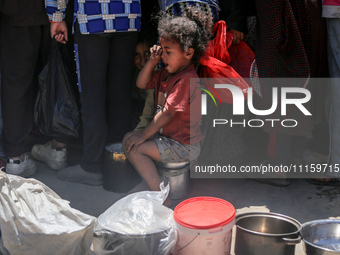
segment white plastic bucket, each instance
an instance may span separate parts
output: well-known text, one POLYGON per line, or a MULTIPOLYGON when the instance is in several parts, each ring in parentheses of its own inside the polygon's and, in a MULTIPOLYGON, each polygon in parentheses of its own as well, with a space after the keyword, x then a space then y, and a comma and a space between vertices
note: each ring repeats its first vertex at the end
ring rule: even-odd
POLYGON ((235 219, 236 211, 232 204, 222 199, 211 197, 195 197, 184 201, 177 206, 176 207, 174 213, 175 225, 178 232, 178 239, 176 247, 176 254, 181 255, 201 255, 206 254, 221 255, 230 254, 232 235, 232 229, 235 223, 235 219))

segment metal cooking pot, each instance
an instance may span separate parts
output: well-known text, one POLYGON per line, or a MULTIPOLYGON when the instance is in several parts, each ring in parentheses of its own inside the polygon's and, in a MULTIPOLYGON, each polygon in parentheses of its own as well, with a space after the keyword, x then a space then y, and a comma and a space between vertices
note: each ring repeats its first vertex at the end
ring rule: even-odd
POLYGON ((126 157, 121 143, 116 143, 112 144, 108 144, 105 148, 105 155, 103 177, 103 188, 106 190, 121 193, 127 192, 137 185, 141 180, 140 176, 126 157))
POLYGON ((296 220, 284 215, 273 213, 247 213, 236 216, 236 230, 235 251, 235 255, 263 255, 267 254, 274 255, 295 255, 295 245, 301 241, 301 237, 299 236, 299 232, 301 229, 301 224, 296 220))
POLYGON ((189 180, 190 162, 169 163, 165 163, 155 162, 160 176, 165 185, 170 184, 170 190, 169 194, 170 198, 175 200, 185 198, 187 195, 189 188, 189 180))
POLYGON ((335 220, 326 219, 322 220, 318 220, 307 222, 302 225, 301 235, 303 239, 304 243, 304 248, 307 255, 340 255, 340 220, 335 220))
POLYGON ((170 229, 166 229, 155 233, 147 233, 142 235, 138 235, 124 234, 112 231, 105 230, 95 233, 92 244, 93 250, 96 254, 119 255, 135 255, 158 254, 162 254, 166 255, 171 253, 172 248, 171 241, 173 240, 172 236, 175 232, 170 229))

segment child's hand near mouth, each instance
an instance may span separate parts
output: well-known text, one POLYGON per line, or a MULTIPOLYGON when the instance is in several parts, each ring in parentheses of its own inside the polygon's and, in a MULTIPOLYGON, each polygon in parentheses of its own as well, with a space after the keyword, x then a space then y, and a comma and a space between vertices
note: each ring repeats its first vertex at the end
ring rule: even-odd
POLYGON ((157 45, 154 45, 154 46, 150 48, 150 55, 151 53, 150 59, 153 60, 157 60, 157 64, 161 59, 161 58, 163 51, 162 52, 162 47, 157 45))

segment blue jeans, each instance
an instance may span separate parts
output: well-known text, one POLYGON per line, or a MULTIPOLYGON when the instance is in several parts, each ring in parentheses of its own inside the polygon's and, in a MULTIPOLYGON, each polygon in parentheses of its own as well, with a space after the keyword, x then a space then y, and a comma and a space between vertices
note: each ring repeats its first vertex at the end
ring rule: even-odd
MULTIPOLYGON (((340 34, 337 32, 340 31, 340 18, 327 18, 328 40, 328 55, 329 69, 331 80, 331 94, 332 108, 330 118, 331 143, 330 152, 330 162, 334 168, 334 164, 340 164, 340 137, 339 133, 340 127, 340 70, 340 34)), ((340 178, 340 173, 334 173, 334 170, 333 173, 329 173, 329 176, 340 178)))

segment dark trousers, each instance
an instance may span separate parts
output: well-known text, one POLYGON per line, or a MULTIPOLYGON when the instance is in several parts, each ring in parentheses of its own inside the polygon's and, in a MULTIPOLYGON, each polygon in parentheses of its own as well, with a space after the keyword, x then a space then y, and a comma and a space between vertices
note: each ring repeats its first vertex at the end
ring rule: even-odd
POLYGON ((134 52, 138 34, 135 32, 121 32, 106 34, 97 34, 84 35, 80 34, 76 25, 75 42, 75 48, 81 105, 81 109, 83 129, 83 153, 80 164, 83 169, 89 172, 101 172, 103 167, 104 148, 107 141, 107 131, 109 126, 109 134, 111 142, 121 142, 124 134, 130 130, 131 122, 131 105, 130 92, 131 70, 133 64, 134 52))
POLYGON ((42 62, 46 62, 48 55, 48 50, 50 37, 49 32, 49 25, 39 26, 14 26, 2 21, 1 24, 0 46, 1 54, 1 97, 3 124, 4 128, 2 138, 2 142, 5 154, 10 157, 19 156, 25 152, 25 147, 24 140, 31 131, 33 126, 34 86, 34 78, 39 72, 37 65, 43 55, 42 62))
POLYGON ((286 134, 276 134, 272 134, 271 139, 274 145, 274 146, 267 149, 272 150, 274 149, 275 153, 273 156, 277 164, 288 164, 290 159, 292 158, 301 159, 303 158, 303 153, 307 147, 308 139, 308 138, 301 136, 293 136, 286 134))

